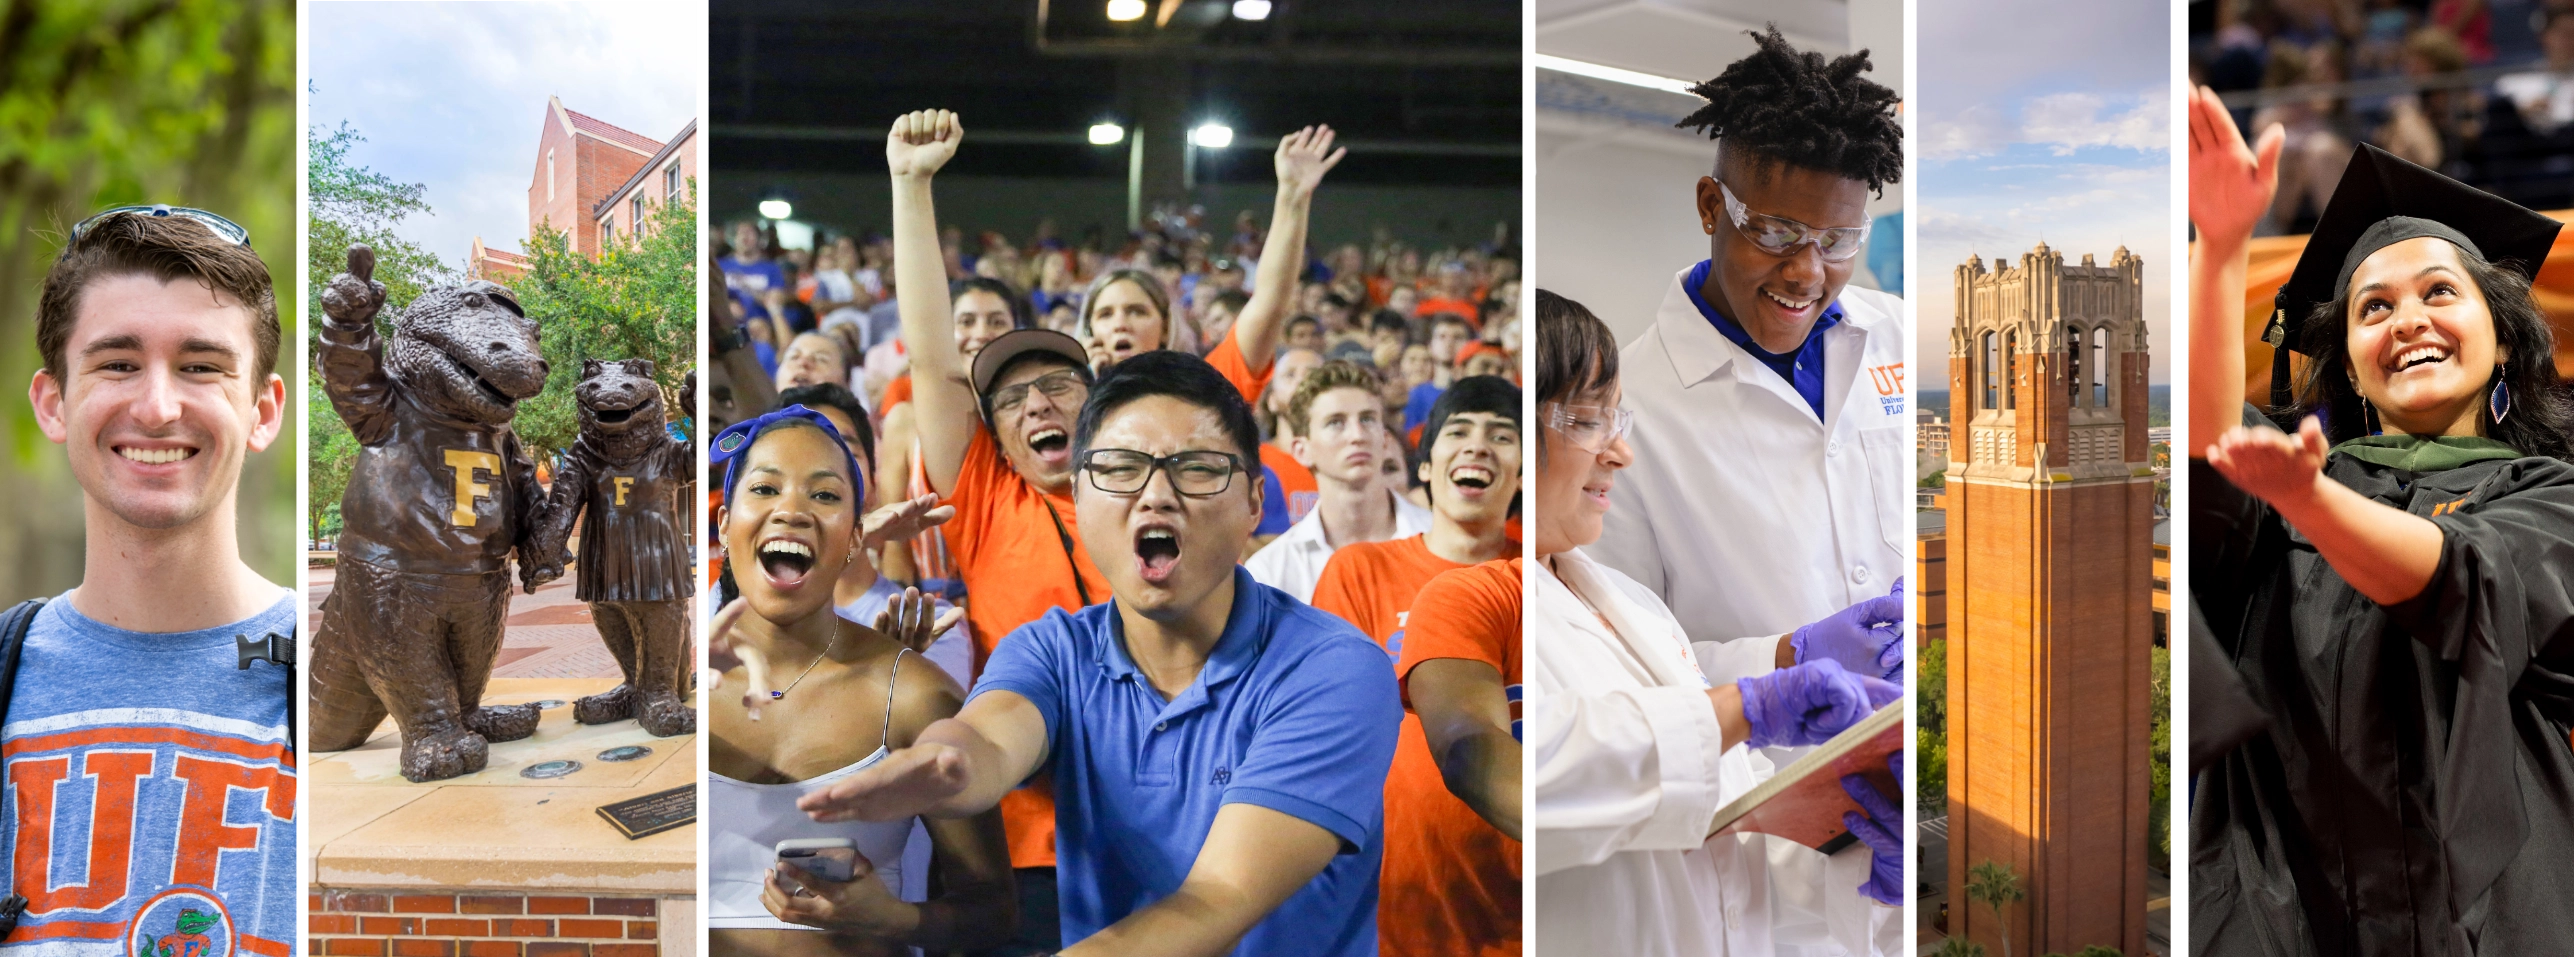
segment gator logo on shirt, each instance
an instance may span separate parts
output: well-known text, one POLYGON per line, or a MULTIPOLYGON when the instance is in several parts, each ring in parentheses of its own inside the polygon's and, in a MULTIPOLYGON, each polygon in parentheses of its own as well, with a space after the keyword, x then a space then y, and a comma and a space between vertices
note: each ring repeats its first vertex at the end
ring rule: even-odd
POLYGON ((227 909, 209 892, 194 888, 172 888, 157 895, 138 912, 126 935, 126 957, 231 957, 235 951, 235 936, 227 909))
POLYGON ((1523 705, 1522 684, 1513 684, 1506 687, 1506 693, 1511 723, 1511 733, 1515 742, 1524 743, 1522 736, 1522 709, 1523 705))
POLYGON ((1391 660, 1399 665, 1403 641, 1408 625, 1409 610, 1397 611, 1397 629, 1388 635, 1385 641, 1385 650, 1391 660))

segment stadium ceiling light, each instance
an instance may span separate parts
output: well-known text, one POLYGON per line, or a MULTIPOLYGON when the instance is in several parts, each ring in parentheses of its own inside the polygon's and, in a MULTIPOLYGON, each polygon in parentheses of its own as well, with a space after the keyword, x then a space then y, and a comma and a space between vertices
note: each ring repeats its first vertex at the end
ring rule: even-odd
POLYGON ((1106 15, 1109 20, 1117 22, 1131 22, 1142 18, 1145 14, 1147 6, 1144 0, 1108 0, 1106 7, 1106 15))
POLYGON ((1686 94, 1697 84, 1693 82, 1542 54, 1535 56, 1535 64, 1538 68, 1552 70, 1629 85, 1686 94))
POLYGON ((1211 122, 1198 127, 1190 133, 1191 143, 1202 148, 1221 149, 1229 147, 1233 139, 1234 131, 1229 127, 1211 122))
POLYGON ((1244 20, 1257 21, 1268 19, 1273 7, 1271 0, 1234 0, 1231 7, 1233 17, 1244 20))
POLYGON ((1123 127, 1113 122, 1100 122, 1091 126, 1088 131, 1088 141, 1094 145, 1112 145, 1123 141, 1125 134, 1123 127))
POLYGON ((770 199, 759 201, 758 210, 762 217, 773 220, 785 220, 791 218, 793 209, 788 201, 781 199, 770 199))

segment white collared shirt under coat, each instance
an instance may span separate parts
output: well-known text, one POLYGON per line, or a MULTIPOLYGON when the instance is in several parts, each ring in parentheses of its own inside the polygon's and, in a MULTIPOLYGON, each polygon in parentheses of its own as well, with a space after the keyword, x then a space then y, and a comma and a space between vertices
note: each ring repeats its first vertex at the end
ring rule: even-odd
MULTIPOLYGON (((1258 582, 1291 594, 1300 601, 1310 603, 1323 571, 1336 548, 1329 543, 1322 521, 1323 508, 1319 504, 1242 564, 1258 582)), ((1433 521, 1433 512, 1387 490, 1383 493, 1394 501, 1396 530, 1388 541, 1427 533, 1433 521)))
POLYGON ((1789 841, 1756 835, 1705 838, 1715 811, 1775 771, 1767 759, 1740 744, 1725 748, 1708 688, 1769 671, 1771 666, 1737 656, 1712 657, 1713 643, 1692 644, 1668 609, 1641 585, 1576 550, 1529 567, 1525 720, 1535 773, 1536 953, 1618 954, 1639 957, 1713 957, 1784 954, 1899 954, 1904 930, 1901 909, 1879 906, 1856 891, 1869 877, 1873 852, 1859 845, 1828 857, 1789 841))
POLYGON ((1652 325, 1620 351, 1623 405, 1634 412, 1632 465, 1617 474, 1601 539, 1588 549, 1595 559, 1628 575, 1664 599, 1697 642, 1781 635, 1861 601, 1884 595, 1906 570, 1913 527, 1911 415, 1904 381, 1906 340, 1901 298, 1851 286, 1839 294, 1843 320, 1825 331, 1824 421, 1784 378, 1714 328, 1682 288, 1689 269, 1672 279, 1652 325))

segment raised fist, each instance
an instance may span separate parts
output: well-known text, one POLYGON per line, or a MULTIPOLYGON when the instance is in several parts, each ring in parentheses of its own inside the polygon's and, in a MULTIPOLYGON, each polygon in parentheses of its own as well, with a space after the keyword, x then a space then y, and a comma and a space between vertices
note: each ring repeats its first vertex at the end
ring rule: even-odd
POLYGON ((325 315, 335 324, 350 327, 361 326, 371 322, 384 305, 386 297, 385 287, 372 279, 376 256, 371 248, 362 244, 349 246, 347 253, 347 270, 333 277, 323 290, 322 303, 325 315))

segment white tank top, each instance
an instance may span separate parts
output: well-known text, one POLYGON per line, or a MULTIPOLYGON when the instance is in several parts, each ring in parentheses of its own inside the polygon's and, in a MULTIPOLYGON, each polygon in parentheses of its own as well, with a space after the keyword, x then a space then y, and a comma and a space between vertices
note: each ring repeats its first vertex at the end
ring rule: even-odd
MULTIPOLYGON (((760 901, 766 872, 775 862, 775 844, 786 839, 845 836, 855 840, 859 853, 876 867, 874 877, 898 897, 904 897, 904 847, 917 819, 882 822, 817 823, 795 805, 802 796, 880 762, 888 755, 894 680, 889 677, 884 737, 875 752, 852 764, 800 782, 755 785, 710 772, 708 828, 710 866, 707 926, 711 929, 770 929, 820 931, 776 919, 760 901)), ((907 648, 897 652, 892 675, 897 678, 907 648)))

